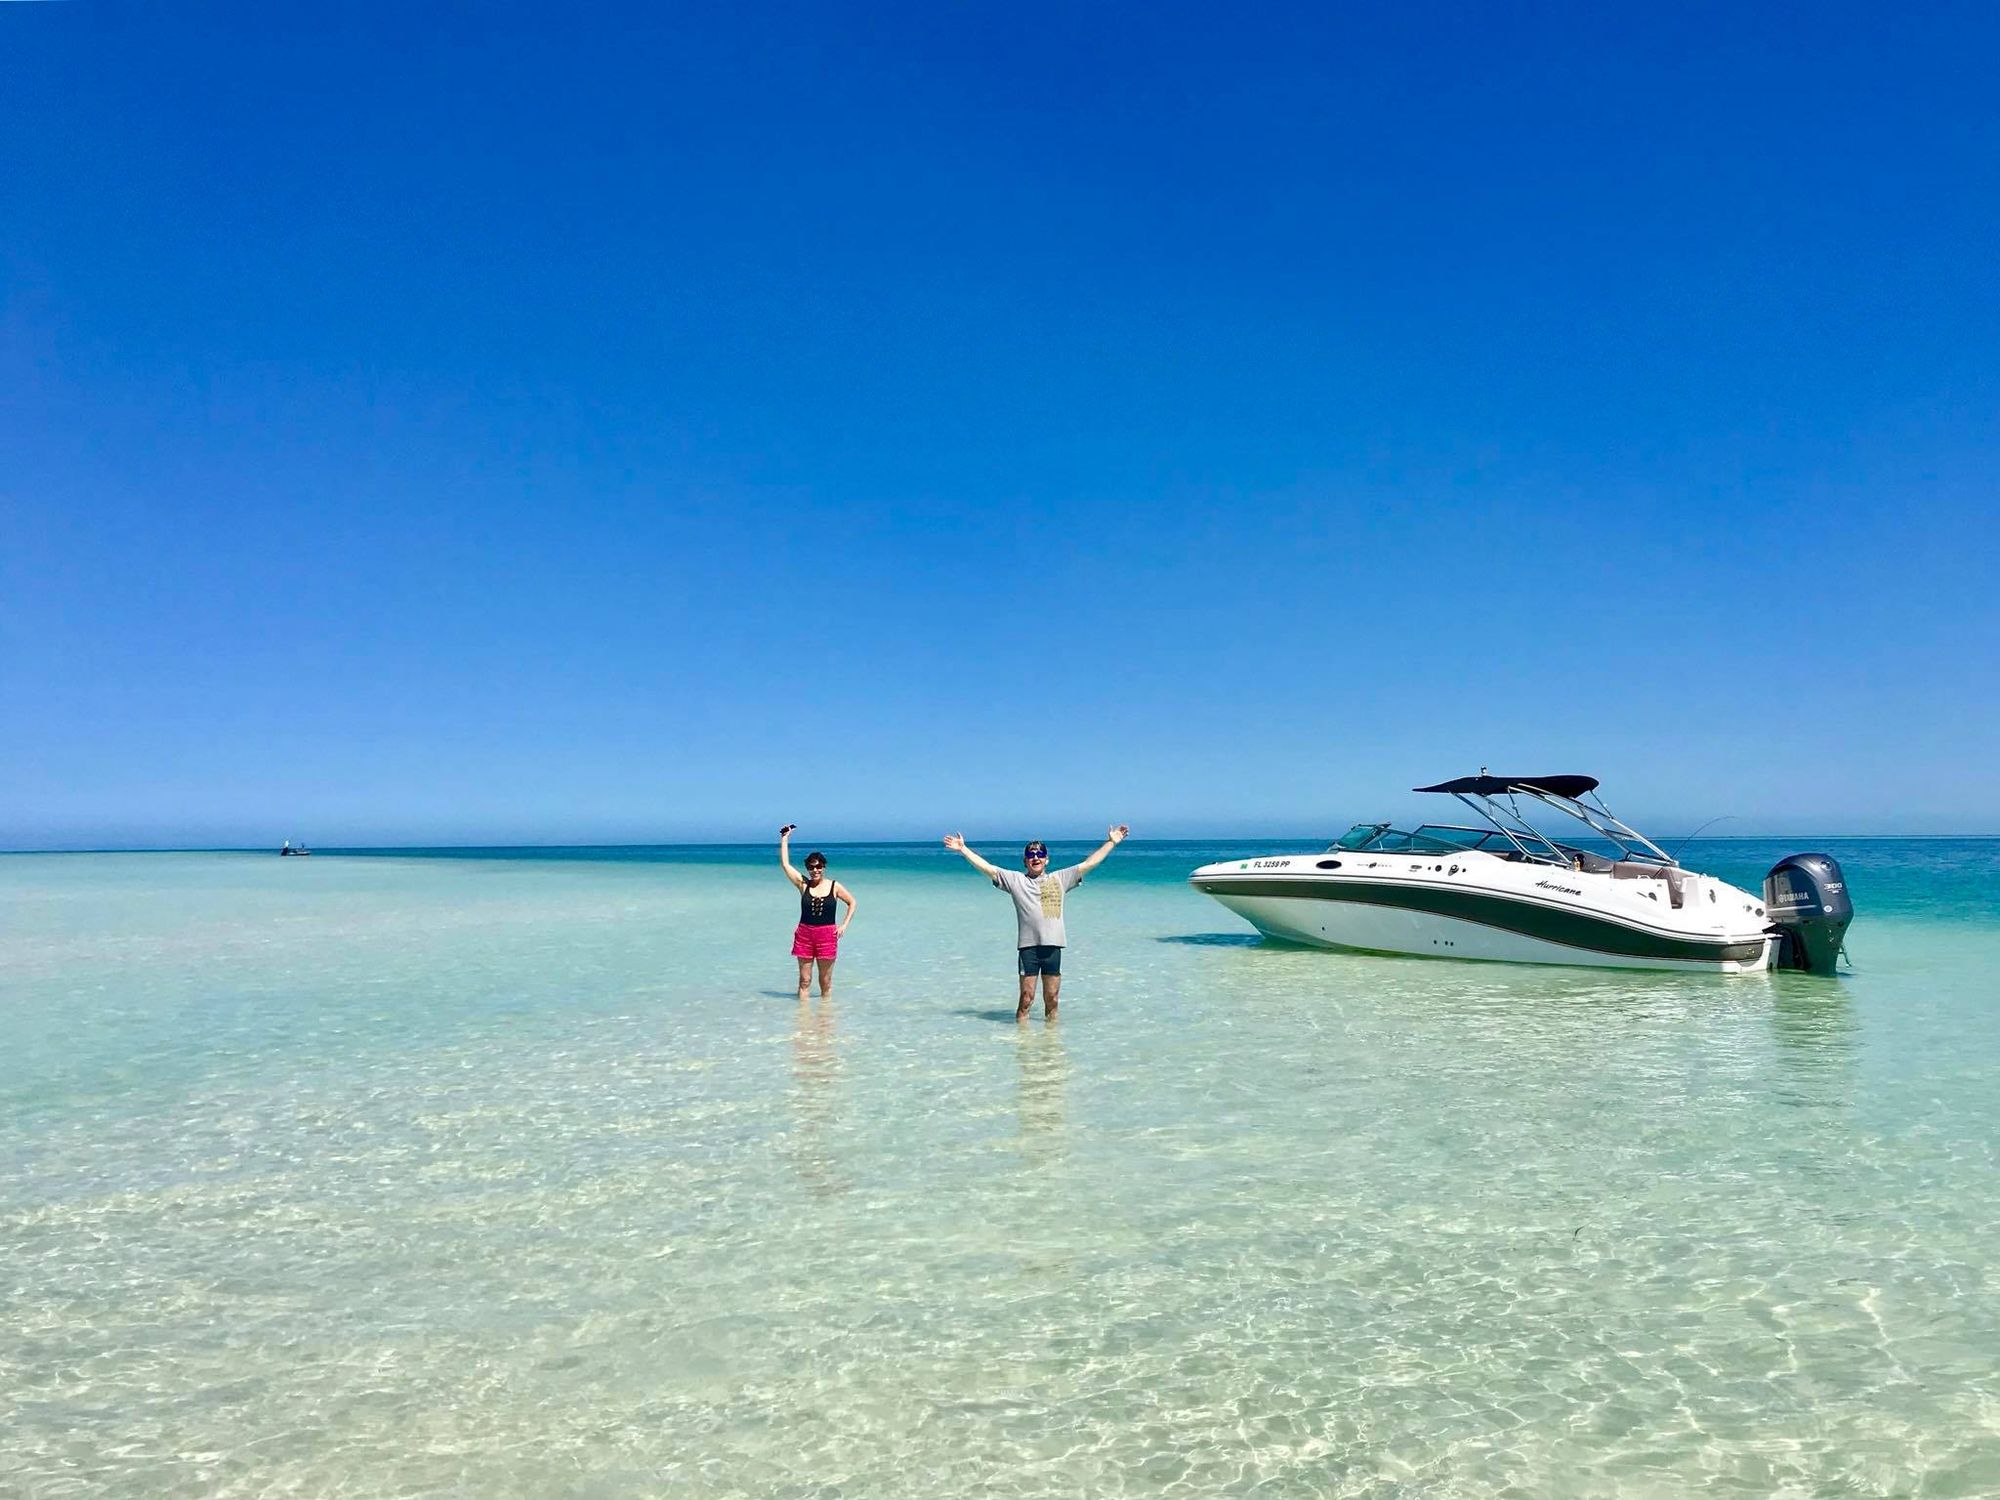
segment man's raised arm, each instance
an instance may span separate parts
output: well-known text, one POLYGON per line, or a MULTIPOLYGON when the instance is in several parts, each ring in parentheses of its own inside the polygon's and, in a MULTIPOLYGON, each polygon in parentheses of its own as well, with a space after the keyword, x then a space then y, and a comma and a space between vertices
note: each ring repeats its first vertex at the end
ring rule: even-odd
POLYGON ((998 868, 980 856, 967 845, 962 834, 955 833, 944 837, 944 846, 962 854, 965 859, 989 878, 996 877, 1001 873, 998 868))
POLYGON ((1109 828, 1107 840, 1081 862, 1077 868, 1083 872, 1088 872, 1101 863, 1115 847, 1125 839, 1129 832, 1129 827, 1121 824, 1109 828))

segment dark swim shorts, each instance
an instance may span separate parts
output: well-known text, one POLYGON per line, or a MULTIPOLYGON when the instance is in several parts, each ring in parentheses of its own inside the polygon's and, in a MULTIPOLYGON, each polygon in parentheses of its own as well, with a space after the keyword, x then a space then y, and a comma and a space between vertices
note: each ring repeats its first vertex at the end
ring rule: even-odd
POLYGON ((1059 945, 1030 945, 1019 948, 1019 972, 1023 977, 1042 974, 1060 976, 1063 948, 1059 945))

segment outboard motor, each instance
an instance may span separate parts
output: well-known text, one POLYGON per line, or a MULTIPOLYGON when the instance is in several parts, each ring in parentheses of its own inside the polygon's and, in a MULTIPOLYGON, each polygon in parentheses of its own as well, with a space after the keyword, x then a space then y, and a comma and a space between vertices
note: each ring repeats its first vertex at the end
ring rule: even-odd
POLYGON ((1769 871, 1764 881, 1764 902, 1771 929, 1779 934, 1779 945, 1772 964, 1776 968, 1800 970, 1816 974, 1832 975, 1854 912, 1841 867, 1831 856, 1821 853, 1806 853, 1787 856, 1769 871))

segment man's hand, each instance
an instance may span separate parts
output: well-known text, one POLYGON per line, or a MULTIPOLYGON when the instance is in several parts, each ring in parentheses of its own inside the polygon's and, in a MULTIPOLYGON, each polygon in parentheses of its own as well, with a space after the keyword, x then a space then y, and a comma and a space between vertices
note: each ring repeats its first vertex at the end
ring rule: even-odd
POLYGON ((1001 873, 998 869, 974 851, 968 846, 962 833, 954 833, 943 837, 944 846, 951 851, 959 853, 975 868, 990 878, 998 879, 1001 873))
POLYGON ((797 825, 788 823, 781 828, 780 833, 780 838, 786 838, 795 831, 797 825))
POLYGON ((1076 868, 1086 873, 1096 868, 1108 855, 1111 850, 1125 839, 1129 832, 1127 825, 1119 824, 1108 829, 1106 842, 1081 861, 1076 868))

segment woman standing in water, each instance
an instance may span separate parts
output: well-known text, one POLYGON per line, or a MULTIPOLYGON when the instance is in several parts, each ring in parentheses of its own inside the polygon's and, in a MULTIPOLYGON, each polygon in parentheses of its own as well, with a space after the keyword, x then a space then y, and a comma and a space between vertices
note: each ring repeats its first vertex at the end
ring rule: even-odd
POLYGON ((813 966, 817 965, 821 997, 829 995, 839 939, 853 919, 857 904, 844 886, 826 876, 826 856, 817 850, 806 856, 804 876, 794 868, 789 859, 789 838, 797 825, 787 824, 780 831, 779 857, 786 877, 800 893, 800 918, 794 934, 792 954, 798 961, 798 996, 801 1001, 808 999, 813 966), (837 920, 836 901, 846 904, 846 918, 837 920))

